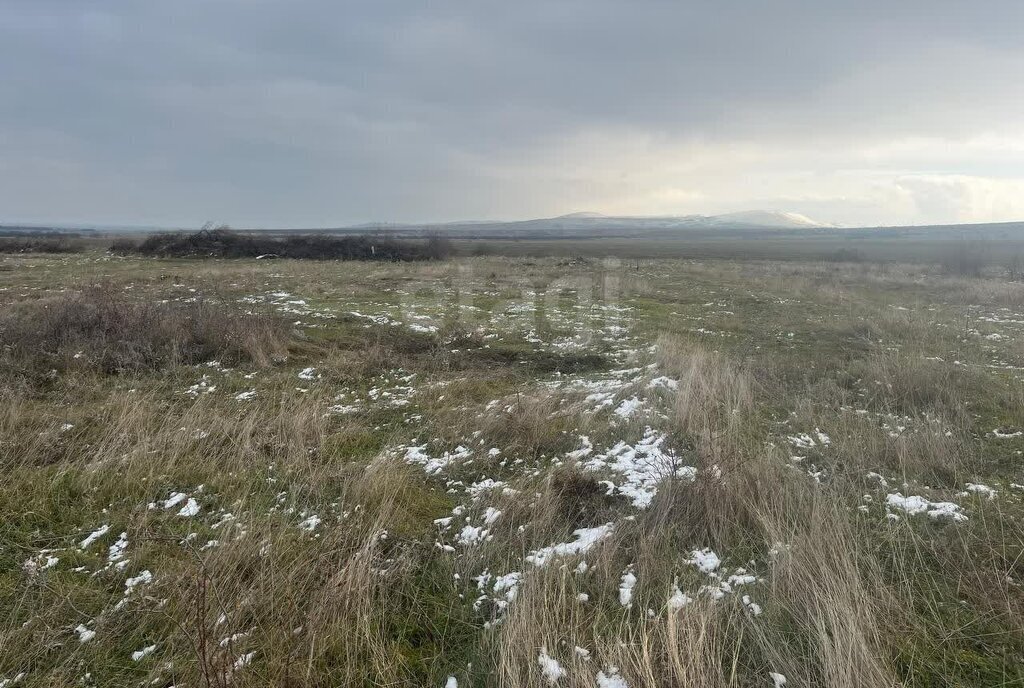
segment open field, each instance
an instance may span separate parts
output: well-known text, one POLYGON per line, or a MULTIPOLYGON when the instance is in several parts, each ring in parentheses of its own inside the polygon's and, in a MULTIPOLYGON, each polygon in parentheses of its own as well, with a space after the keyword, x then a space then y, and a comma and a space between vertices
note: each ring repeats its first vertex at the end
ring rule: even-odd
POLYGON ((901 237, 895 238, 857 238, 806 234, 802 236, 761 237, 753 238, 723 236, 715 237, 694 237, 575 239, 506 239, 453 241, 454 245, 465 255, 501 255, 513 257, 585 256, 592 257, 748 260, 770 260, 790 262, 816 261, 924 264, 940 264, 952 257, 966 253, 981 265, 1002 268, 1008 265, 1024 264, 1024 240, 1008 239, 973 241, 950 239, 901 237))
MULTIPOLYGON (((92 249, 164 257, 200 256, 251 257, 269 253, 292 258, 340 258, 365 256, 365 252, 344 250, 345 240, 364 245, 367 237, 380 246, 406 244, 402 253, 414 248, 409 258, 458 256, 565 257, 640 259, 769 260, 791 262, 840 262, 941 265, 946 273, 1003 275, 1018 279, 1024 276, 1024 223, 992 223, 988 224, 905 227, 790 229, 723 228, 671 231, 650 229, 628 232, 608 228, 574 232, 566 230, 535 231, 431 230, 430 226, 371 230, 366 228, 290 230, 233 230, 230 244, 202 239, 189 249, 188 242, 204 235, 193 230, 165 233, 134 231, 109 232, 93 230, 80 234, 62 228, 17 231, 0 227, 0 252, 20 253, 33 246, 40 251, 61 252, 92 249), (292 244, 283 252, 280 241, 292 244), (167 240, 187 238, 184 242, 167 240)), ((211 222, 204 229, 216 227, 211 222)))
MULTIPOLYGON (((156 259, 112 256, 94 248, 78 254, 0 254, 0 686, 540 686, 587 687, 1018 686, 1024 678, 1024 282, 949 276, 928 264, 477 256, 421 263, 156 259)), ((604 242, 597 254, 628 248, 604 242)))

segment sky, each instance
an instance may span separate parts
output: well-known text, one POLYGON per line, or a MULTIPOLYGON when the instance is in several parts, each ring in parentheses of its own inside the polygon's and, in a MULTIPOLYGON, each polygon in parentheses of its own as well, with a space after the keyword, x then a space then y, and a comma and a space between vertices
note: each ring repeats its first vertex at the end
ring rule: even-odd
POLYGON ((369 222, 414 222, 544 217, 580 211, 620 215, 714 214, 754 209, 800 212, 820 221, 849 226, 1024 220, 1024 4, 1018 0, 860 0, 853 2, 774 0, 479 0, 418 2, 383 0, 176 0, 172 3, 116 0, 0 0, 0 222, 62 222, 191 227, 210 220, 240 227, 327 227, 369 222))

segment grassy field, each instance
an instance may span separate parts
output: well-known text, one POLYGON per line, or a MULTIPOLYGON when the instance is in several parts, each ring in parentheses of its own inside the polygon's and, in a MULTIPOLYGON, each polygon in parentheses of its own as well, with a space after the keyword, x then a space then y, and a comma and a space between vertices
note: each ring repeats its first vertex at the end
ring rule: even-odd
POLYGON ((80 254, 0 254, 0 686, 541 686, 586 687, 1018 686, 1024 676, 1024 282, 950 277, 930 265, 751 261, 470 257, 408 264, 274 260, 181 260, 116 257, 93 248, 80 254))

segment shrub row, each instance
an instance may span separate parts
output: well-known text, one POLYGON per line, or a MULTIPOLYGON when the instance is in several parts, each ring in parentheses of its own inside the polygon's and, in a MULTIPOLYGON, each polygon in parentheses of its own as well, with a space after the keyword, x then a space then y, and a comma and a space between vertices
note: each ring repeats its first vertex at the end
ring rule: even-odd
POLYGON ((140 241, 118 240, 111 247, 112 252, 122 254, 136 254, 155 257, 284 258, 315 260, 353 260, 408 261, 442 259, 450 254, 450 242, 441 238, 433 238, 421 241, 403 241, 365 236, 298 235, 285 237, 262 236, 237 232, 222 228, 204 229, 194 233, 160 233, 151 235, 140 241))

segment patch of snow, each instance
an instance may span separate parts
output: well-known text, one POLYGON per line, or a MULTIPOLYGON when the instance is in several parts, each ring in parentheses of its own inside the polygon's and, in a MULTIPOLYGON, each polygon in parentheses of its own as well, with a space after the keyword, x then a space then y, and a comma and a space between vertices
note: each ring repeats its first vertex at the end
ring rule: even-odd
POLYGON ((148 570, 144 570, 136 576, 125 579, 125 595, 129 595, 137 586, 151 583, 153 579, 153 574, 148 570))
POLYGON ((900 493, 889 493, 886 499, 886 504, 890 507, 897 508, 911 515, 923 513, 934 519, 949 518, 955 521, 966 521, 967 517, 960 506, 949 502, 932 502, 921 496, 905 496, 900 493))
POLYGON ((538 657, 538 662, 543 676, 552 685, 556 684, 566 673, 557 660, 550 656, 547 652, 546 647, 542 648, 538 657))
POLYGON ((567 459, 578 460, 586 457, 592 454, 594 448, 588 437, 581 435, 580 438, 581 445, 580 449, 575 450, 566 454, 567 459))
POLYGON ((679 465, 679 459, 673 451, 663 446, 667 436, 648 427, 642 439, 632 445, 620 441, 604 453, 595 455, 581 465, 584 470, 594 472, 608 470, 621 476, 625 479, 614 487, 620 493, 630 498, 636 508, 645 508, 649 506, 657 492, 659 484, 667 478, 674 477, 691 480, 696 476, 696 468, 679 465))
POLYGON ((614 413, 620 417, 625 419, 630 417, 643 408, 643 403, 638 397, 634 396, 632 398, 623 400, 615 410, 614 413))
POLYGON ((981 494, 985 496, 990 500, 994 499, 998 492, 992 487, 982 484, 968 483, 966 485, 966 491, 981 494))
POLYGON ((184 517, 192 517, 196 515, 200 512, 201 508, 199 504, 195 499, 190 497, 185 504, 179 511, 177 515, 184 517))
POLYGON ((503 595, 504 599, 498 601, 499 607, 503 607, 515 600, 518 593, 518 588, 523 575, 519 572, 511 572, 495 579, 492 590, 497 594, 503 595))
POLYGON ((633 590, 637 582, 637 578, 631 570, 627 570, 621 577, 619 591, 619 600, 621 605, 628 608, 632 606, 633 590))
POLYGON ((607 672, 601 671, 598 673, 596 679, 598 688, 629 688, 628 683, 619 675, 617 667, 613 666, 609 666, 607 672))
POLYGON ((689 604, 693 601, 688 595, 680 590, 677 584, 674 584, 672 594, 668 601, 668 606, 672 611, 676 611, 689 604))
POLYGON ((490 539, 492 537, 487 529, 470 525, 465 525, 457 537, 458 543, 467 546, 471 546, 490 539))
POLYGON ((432 457, 426 453, 427 444, 419 446, 412 446, 405 448, 404 460, 411 463, 420 465, 428 475, 436 474, 454 462, 468 458, 472 454, 471 450, 463 446, 459 446, 453 452, 446 452, 440 457, 432 457))
POLYGON ((694 565, 703 572, 709 574, 713 573, 720 565, 721 561, 718 555, 708 547, 704 549, 691 551, 691 558, 687 562, 694 565))
POLYGON ((109 524, 104 524, 81 541, 78 547, 83 550, 86 549, 97 540, 104 535, 110 530, 109 524))
POLYGON ((534 551, 526 556, 527 562, 539 567, 545 566, 555 558, 565 556, 570 556, 583 553, 589 550, 602 540, 611 535, 614 529, 614 525, 610 523, 592 528, 583 528, 573 531, 575 538, 572 542, 554 544, 534 551))
POLYGON ((808 434, 803 433, 797 435, 789 436, 788 438, 789 442, 798 448, 803 449, 810 449, 816 446, 814 439, 808 434))
POLYGON ((127 532, 122 532, 116 542, 109 547, 108 554, 108 562, 116 562, 124 558, 128 544, 127 532))
POLYGON ((323 520, 318 515, 312 514, 299 523, 298 527, 302 530, 309 532, 314 531, 323 520))
POLYGON ((169 509, 188 499, 188 495, 180 492, 172 492, 169 498, 163 501, 162 506, 165 509, 169 509))

